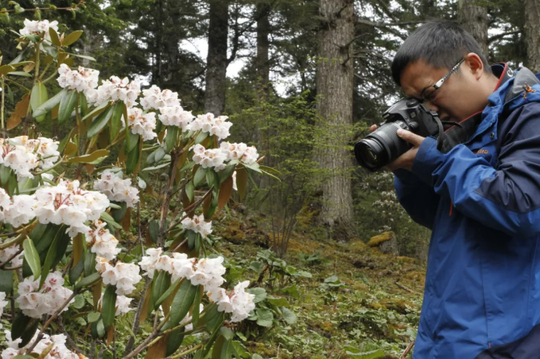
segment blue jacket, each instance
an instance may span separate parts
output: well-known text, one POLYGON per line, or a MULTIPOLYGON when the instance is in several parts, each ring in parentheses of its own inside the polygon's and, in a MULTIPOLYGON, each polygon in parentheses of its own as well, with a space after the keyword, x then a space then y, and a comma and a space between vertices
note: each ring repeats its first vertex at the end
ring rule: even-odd
POLYGON ((400 170, 396 171, 395 185, 398 198, 413 220, 432 229, 428 260, 424 299, 413 359, 540 359, 540 83, 529 70, 524 69, 494 92, 482 114, 482 120, 473 136, 466 142, 455 147, 446 154, 437 151, 435 138, 426 138, 419 149, 411 172, 400 170), (524 83, 531 85, 534 92, 524 93, 524 83))

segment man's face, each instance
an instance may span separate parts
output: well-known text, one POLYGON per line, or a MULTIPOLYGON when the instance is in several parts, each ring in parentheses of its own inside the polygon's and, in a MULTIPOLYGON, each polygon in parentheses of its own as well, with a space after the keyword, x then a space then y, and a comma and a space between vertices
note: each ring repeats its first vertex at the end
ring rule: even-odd
POLYGON ((451 74, 440 88, 435 91, 432 101, 427 101, 421 98, 422 92, 434 84, 446 75, 451 70, 446 68, 435 68, 425 62, 426 61, 422 59, 418 61, 410 64, 406 67, 401 76, 401 85, 407 97, 411 97, 421 100, 429 108, 438 112, 440 118, 444 121, 451 121, 458 122, 483 109, 483 105, 479 95, 478 88, 479 84, 475 77, 468 69, 466 61, 460 65, 458 70, 451 74))

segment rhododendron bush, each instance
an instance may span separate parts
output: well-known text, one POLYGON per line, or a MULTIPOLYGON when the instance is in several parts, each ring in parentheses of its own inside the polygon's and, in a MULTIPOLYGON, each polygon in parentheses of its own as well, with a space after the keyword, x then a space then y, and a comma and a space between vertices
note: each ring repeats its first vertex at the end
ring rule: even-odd
POLYGON ((100 80, 99 71, 76 66, 77 55, 67 48, 81 36, 80 31, 60 35, 57 22, 26 20, 19 39, 20 55, 8 64, 5 58, 0 67, 2 98, 0 156, 0 314, 10 313, 9 321, 4 320, 5 342, 0 345, 2 359, 31 354, 43 358, 82 358, 86 354, 71 346, 65 333, 55 332, 57 319, 87 318, 85 333, 100 346, 109 347, 114 340, 117 321, 126 313, 136 312, 131 325, 134 340, 141 324, 148 322, 152 333, 127 345, 124 357, 181 357, 190 353, 201 359, 208 356, 228 358, 237 350, 232 341, 234 323, 246 320, 255 307, 254 295, 250 293, 248 281, 226 282, 224 259, 211 245, 214 215, 224 208, 235 189, 244 197, 249 171, 267 173, 268 169, 259 165, 260 159, 256 149, 243 143, 226 142, 232 124, 227 117, 210 114, 195 115, 183 107, 177 93, 154 86, 142 86, 140 80, 115 77, 100 80), (7 121, 5 114, 5 88, 16 85, 29 88, 7 121), (52 122, 69 134, 58 139, 40 135, 40 125, 50 129, 52 122), (91 313, 73 304, 81 293, 93 299, 91 313), (151 216, 149 228, 141 226, 141 207, 151 216), (160 180, 161 184, 153 189, 149 182, 160 180), (191 335, 197 338, 185 343, 184 338, 191 335), (61 317, 70 311, 70 317, 61 317))

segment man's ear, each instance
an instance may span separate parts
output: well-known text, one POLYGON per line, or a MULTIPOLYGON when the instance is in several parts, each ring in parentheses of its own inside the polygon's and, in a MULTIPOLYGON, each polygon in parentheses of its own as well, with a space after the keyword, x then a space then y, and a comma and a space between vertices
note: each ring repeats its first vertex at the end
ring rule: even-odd
POLYGON ((465 66, 466 64, 468 70, 475 76, 476 80, 478 80, 483 76, 484 70, 484 65, 479 55, 471 52, 472 53, 468 53, 465 57, 465 66))

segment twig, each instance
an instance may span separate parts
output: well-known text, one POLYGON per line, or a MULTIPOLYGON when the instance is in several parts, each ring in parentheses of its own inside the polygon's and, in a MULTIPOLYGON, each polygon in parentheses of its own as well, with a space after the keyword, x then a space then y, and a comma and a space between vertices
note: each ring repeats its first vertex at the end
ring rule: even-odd
POLYGON ((415 344, 415 340, 412 340, 411 342, 405 350, 400 357, 400 359, 405 359, 406 357, 413 348, 415 344))
POLYGON ((71 296, 58 308, 42 327, 36 339, 32 345, 27 349, 26 353, 30 354, 32 351, 42 338, 45 330, 51 323, 61 312, 71 301, 78 293, 78 290, 74 290, 71 296))
POLYGON ((400 288, 404 290, 414 294, 417 295, 422 295, 422 294, 415 291, 405 286, 397 281, 394 283, 400 288))
POLYGON ((135 336, 137 335, 139 328, 139 324, 140 318, 144 304, 144 300, 146 292, 151 282, 151 281, 147 276, 146 280, 145 287, 142 293, 141 293, 139 302, 137 310, 132 327, 132 331, 133 335, 131 335, 126 346, 125 353, 129 353, 131 351, 135 341, 135 336))

